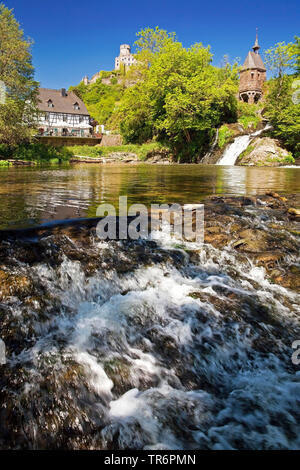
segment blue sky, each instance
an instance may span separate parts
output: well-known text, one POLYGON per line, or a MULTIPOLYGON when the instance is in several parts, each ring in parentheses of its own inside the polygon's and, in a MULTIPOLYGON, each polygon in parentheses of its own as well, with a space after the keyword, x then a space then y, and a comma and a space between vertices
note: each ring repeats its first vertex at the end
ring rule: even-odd
POLYGON ((242 0, 213 0, 209 1, 193 0, 112 0, 86 0, 2 0, 6 6, 14 9, 14 14, 24 30, 25 34, 34 40, 33 57, 37 79, 43 87, 54 88, 68 87, 77 84, 85 74, 91 75, 100 70, 111 70, 114 66, 114 59, 118 52, 120 43, 133 44, 136 39, 136 32, 147 26, 152 27, 158 26, 169 31, 175 31, 179 40, 187 47, 196 42, 201 42, 205 45, 210 44, 214 55, 214 65, 220 65, 223 55, 228 54, 233 60, 236 56, 244 59, 255 38, 255 28, 259 27, 259 41, 262 47, 261 51, 280 41, 292 41, 295 34, 300 35, 300 0, 266 0, 246 2, 242 0))

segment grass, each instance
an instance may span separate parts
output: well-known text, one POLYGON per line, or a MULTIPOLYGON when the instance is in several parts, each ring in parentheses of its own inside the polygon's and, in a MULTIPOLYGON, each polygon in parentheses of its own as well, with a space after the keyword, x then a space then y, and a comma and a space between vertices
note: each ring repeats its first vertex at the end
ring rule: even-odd
POLYGON ((287 164, 293 164, 295 163, 295 159, 293 157, 291 153, 290 153, 286 156, 279 155, 278 157, 270 157, 266 160, 269 162, 277 162, 287 164))
POLYGON ((11 165, 11 162, 10 162, 6 160, 0 160, 0 166, 7 166, 11 165))
POLYGON ((238 121, 246 130, 249 126, 253 126, 254 129, 258 128, 257 127, 257 126, 261 120, 258 116, 241 116, 238 120, 238 121))
POLYGON ((238 161, 241 161, 243 157, 247 156, 249 154, 254 150, 254 146, 253 145, 249 145, 238 157, 238 161))
POLYGON ((136 144, 126 144, 118 146, 111 146, 105 147, 97 146, 93 147, 87 146, 80 146, 64 147, 74 156, 84 156, 96 158, 103 157, 107 157, 113 153, 132 153, 136 154, 139 159, 143 161, 149 154, 157 152, 161 152, 168 153, 169 149, 160 144, 156 142, 152 142, 146 143, 140 145, 136 144))
POLYGON ((219 148, 223 148, 232 138, 234 136, 234 132, 227 127, 226 125, 222 125, 219 130, 218 140, 218 144, 219 148))

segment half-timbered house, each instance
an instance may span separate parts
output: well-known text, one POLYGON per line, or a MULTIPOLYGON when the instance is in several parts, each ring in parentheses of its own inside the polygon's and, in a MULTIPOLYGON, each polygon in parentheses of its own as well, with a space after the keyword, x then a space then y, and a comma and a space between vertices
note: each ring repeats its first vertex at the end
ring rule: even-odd
POLYGON ((39 134, 49 136, 64 136, 87 137, 91 136, 92 127, 90 124, 90 117, 86 107, 82 100, 77 97, 75 93, 66 91, 66 89, 56 90, 53 89, 39 88, 38 104, 39 112, 39 134))

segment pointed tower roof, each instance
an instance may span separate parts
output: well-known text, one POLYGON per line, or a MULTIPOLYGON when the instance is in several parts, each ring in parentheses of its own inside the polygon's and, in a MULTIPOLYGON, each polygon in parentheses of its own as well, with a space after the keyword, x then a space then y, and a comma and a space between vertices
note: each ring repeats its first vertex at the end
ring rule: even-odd
POLYGON ((258 43, 258 36, 256 31, 256 38, 253 48, 252 46, 253 51, 249 51, 242 68, 242 70, 253 69, 258 69, 262 71, 266 71, 266 68, 265 68, 261 57, 258 51, 260 47, 258 43))

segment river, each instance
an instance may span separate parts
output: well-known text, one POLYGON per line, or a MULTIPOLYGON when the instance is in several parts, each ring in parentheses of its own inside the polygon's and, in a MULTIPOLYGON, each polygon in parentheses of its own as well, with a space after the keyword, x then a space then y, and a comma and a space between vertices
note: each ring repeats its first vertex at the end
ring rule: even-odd
POLYGON ((103 202, 113 203, 117 208, 119 195, 127 195, 129 204, 142 203, 148 206, 152 203, 198 203, 205 197, 212 194, 249 195, 261 194, 271 190, 287 194, 298 192, 300 188, 300 168, 257 168, 232 166, 198 165, 151 165, 147 164, 127 165, 105 165, 81 164, 83 165, 40 167, 20 167, 0 168, 0 190, 1 194, 0 219, 0 228, 17 227, 27 227, 51 220, 95 216, 98 205, 103 202))
POLYGON ((188 203, 203 201, 206 196, 217 195, 205 200, 205 245, 176 240, 163 230, 141 240, 98 240, 95 229, 82 220, 82 226, 53 226, 30 230, 25 239, 20 232, 0 231, 0 449, 70 449, 143 450, 300 449, 300 366, 293 358, 293 342, 300 340, 300 306, 299 221, 287 209, 299 205, 300 170, 188 165, 160 166, 143 165, 121 166, 82 165, 45 168, 17 168, 1 169, 1 228, 26 227, 50 220, 94 216, 99 202, 117 203, 119 194, 128 195, 128 201, 145 203, 172 202, 188 203), (274 190, 287 196, 264 194, 274 190), (222 192, 233 196, 216 196, 222 192))

